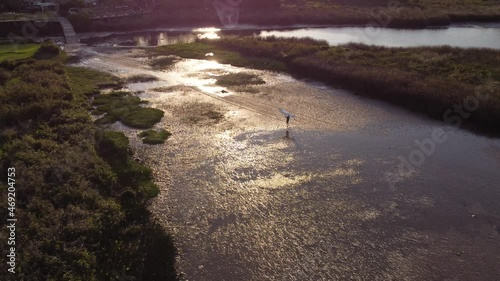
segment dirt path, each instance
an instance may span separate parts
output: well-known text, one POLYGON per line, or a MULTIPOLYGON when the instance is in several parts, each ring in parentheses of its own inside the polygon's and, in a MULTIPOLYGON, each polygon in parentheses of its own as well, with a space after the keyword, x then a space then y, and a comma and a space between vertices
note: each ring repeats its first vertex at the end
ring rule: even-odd
POLYGON ((135 57, 137 51, 114 51, 95 49, 80 64, 127 77, 134 74, 149 74, 159 77, 159 82, 128 85, 154 106, 166 111, 165 119, 156 127, 169 129, 174 135, 164 146, 142 145, 136 137, 137 131, 115 123, 114 127, 128 133, 136 149, 136 154, 154 168, 162 193, 151 205, 156 216, 175 237, 180 253, 178 266, 186 280, 497 280, 500 275, 500 173, 500 145, 498 140, 476 136, 373 100, 364 99, 317 83, 298 81, 285 75, 236 68, 211 62, 188 60, 179 62, 170 71, 160 72, 151 70, 143 59, 135 57), (416 171, 399 175, 396 183, 391 185, 388 180, 397 170, 401 157, 407 157, 418 148, 414 141, 428 139, 438 127, 446 131, 447 141, 436 146, 435 150, 416 171), (213 85, 217 76, 227 72, 249 71, 260 75, 267 83, 257 87, 258 93, 221 92, 222 88, 213 85), (298 115, 287 134, 284 117, 277 111, 280 106, 298 115), (217 122, 207 117, 194 122, 198 114, 207 110, 215 110, 224 113, 224 119, 217 122), (157 87, 170 87, 164 92, 154 92, 157 87))

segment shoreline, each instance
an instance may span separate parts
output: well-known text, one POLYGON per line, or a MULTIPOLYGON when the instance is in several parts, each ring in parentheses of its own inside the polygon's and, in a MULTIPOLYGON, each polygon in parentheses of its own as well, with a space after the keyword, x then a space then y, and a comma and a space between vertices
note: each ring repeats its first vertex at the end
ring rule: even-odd
MULTIPOLYGON (((428 28, 435 26, 448 26, 468 22, 500 22, 500 5, 493 5, 487 6, 475 4, 449 7, 428 5, 421 6, 396 3, 386 5, 351 6, 347 5, 326 5, 320 8, 307 7, 288 5, 277 8, 264 9, 258 12, 254 9, 247 7, 240 7, 231 12, 239 11, 231 20, 229 26, 242 25, 285 26, 323 25, 339 27, 343 26, 354 27, 363 27, 372 26, 393 28, 416 29, 428 28)), ((161 6, 150 14, 127 16, 119 18, 95 19, 81 15, 69 17, 78 32, 92 31, 117 31, 133 29, 142 29, 155 28, 162 25, 181 26, 211 26, 220 27, 227 26, 221 19, 214 8, 210 6, 190 8, 175 8, 175 13, 168 13, 173 8, 165 6, 161 6)))

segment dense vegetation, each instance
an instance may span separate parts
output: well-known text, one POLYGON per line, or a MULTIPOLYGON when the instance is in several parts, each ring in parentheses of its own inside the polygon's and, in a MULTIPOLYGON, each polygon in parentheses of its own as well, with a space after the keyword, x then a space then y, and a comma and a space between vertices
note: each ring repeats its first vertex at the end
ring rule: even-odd
MULTIPOLYGON (((457 1, 435 0, 403 0, 399 1, 383 0, 357 0, 353 1, 337 0, 284 0, 282 7, 282 11, 275 20, 286 22, 302 21, 307 23, 330 24, 351 24, 372 25, 384 27, 422 28, 428 26, 444 25, 458 21, 487 21, 498 20, 500 16, 500 6, 497 1, 485 0, 469 0, 457 1)), ((272 21, 271 17, 267 20, 272 21)))
MULTIPOLYGON (((274 65, 278 62, 284 64, 287 71, 300 76, 313 78, 352 90, 359 94, 371 97, 384 99, 430 115, 436 118, 443 118, 443 113, 457 105, 464 105, 468 98, 486 94, 490 94, 489 100, 480 100, 478 107, 471 116, 467 115, 466 122, 490 131, 499 131, 500 113, 500 52, 495 50, 481 49, 465 49, 446 47, 393 48, 369 46, 358 44, 350 44, 342 46, 329 46, 326 42, 309 39, 282 39, 271 37, 263 39, 256 37, 231 37, 213 41, 204 41, 191 44, 190 51, 180 51, 178 55, 190 58, 205 58, 197 55, 196 49, 211 50, 215 55, 209 58, 224 63, 229 63, 224 57, 224 52, 236 53, 243 58, 237 61, 238 66, 256 67, 254 63, 246 64, 246 59, 253 57, 266 58, 274 65)), ((154 54, 174 54, 179 45, 155 48, 154 54)), ((268 69, 265 63, 259 63, 260 69, 268 69)))
MULTIPOLYGON (((103 84, 116 84, 118 80, 103 74, 81 69, 65 67, 61 60, 61 55, 52 53, 54 49, 47 44, 35 57, 44 59, 9 60, 0 62, 0 175, 1 188, 6 191, 6 172, 8 167, 16 167, 16 216, 18 220, 16 276, 10 275, 3 264, 0 280, 116 280, 123 272, 140 280, 177 280, 173 266, 175 253, 170 237, 150 219, 150 214, 146 207, 148 200, 158 194, 158 188, 152 181, 152 174, 150 169, 132 160, 128 139, 122 133, 103 131, 93 123, 88 110, 88 98, 103 84)), ((5 228, 0 233, 1 240, 7 241, 5 228)), ((7 217, 6 208, 1 208, 0 213, 1 218, 7 217)), ((6 202, 6 192, 1 192, 1 202, 6 202)))

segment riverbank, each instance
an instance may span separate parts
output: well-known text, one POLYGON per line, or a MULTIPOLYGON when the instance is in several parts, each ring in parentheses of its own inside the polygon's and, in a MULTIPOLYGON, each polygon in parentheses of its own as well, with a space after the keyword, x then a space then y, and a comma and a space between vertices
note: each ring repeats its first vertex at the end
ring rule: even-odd
POLYGON ((304 77, 311 78, 351 90, 361 95, 385 100, 448 122, 458 123, 453 117, 456 113, 455 105, 462 106, 470 101, 474 111, 465 113, 466 118, 460 118, 460 124, 469 125, 487 132, 498 133, 498 122, 500 122, 500 70, 499 51, 484 49, 464 49, 447 47, 389 48, 352 44, 341 46, 329 46, 326 42, 307 39, 289 39, 244 37, 240 38, 232 37, 213 41, 207 40, 196 43, 164 46, 148 51, 153 55, 176 55, 188 58, 207 59, 239 66, 287 72, 304 77), (214 53, 213 57, 204 56, 209 51, 214 53), (480 98, 490 95, 487 101, 480 98))
MULTIPOLYGON (((6 270, 1 273, 2 280, 20 279, 47 280, 114 280, 126 276, 140 280, 178 280, 174 267, 176 252, 170 235, 152 219, 148 209, 149 203, 158 193, 158 187, 153 181, 152 170, 134 160, 128 138, 121 133, 110 131, 95 124, 89 112, 92 108, 89 99, 98 94, 102 88, 121 88, 124 83, 112 75, 87 69, 65 66, 66 57, 55 44, 45 43, 40 47, 28 45, 22 57, 15 53, 1 53, 5 50, 0 48, 0 160, 2 189, 7 190, 6 169, 15 168, 15 206, 9 215, 6 208, 1 210, 2 217, 16 217, 17 234, 15 242, 15 276, 6 270)), ((7 242, 8 234, 2 229, 0 237, 7 242)), ((1 192, 0 198, 7 203, 7 192, 1 192)))
POLYGON ((382 1, 358 1, 354 3, 332 3, 324 1, 308 1, 303 3, 285 4, 279 6, 262 8, 250 7, 245 5, 233 7, 227 10, 221 10, 231 15, 231 22, 220 18, 217 9, 212 4, 202 3, 188 7, 179 6, 171 7, 166 4, 158 7, 152 12, 146 15, 136 15, 124 17, 94 20, 85 14, 69 16, 77 32, 100 31, 124 31, 167 26, 213 26, 232 27, 240 25, 279 25, 283 26, 298 25, 360 26, 368 26, 398 28, 423 28, 437 26, 445 26, 455 23, 478 21, 476 22, 491 22, 500 21, 500 5, 494 1, 465 1, 459 4, 455 3, 451 5, 442 1, 423 1, 419 3, 382 1))

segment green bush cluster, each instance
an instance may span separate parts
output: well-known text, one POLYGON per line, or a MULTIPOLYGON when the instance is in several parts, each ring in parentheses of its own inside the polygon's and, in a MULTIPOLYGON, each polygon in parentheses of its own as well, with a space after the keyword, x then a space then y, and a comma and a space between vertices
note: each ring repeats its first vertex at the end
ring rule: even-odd
POLYGON ((99 94, 100 90, 104 88, 109 88, 118 89, 122 88, 122 83, 118 77, 106 73, 93 71, 93 70, 81 67, 66 67, 66 74, 68 78, 68 82, 71 87, 73 92, 78 96, 90 96, 99 94))
POLYGON ((61 51, 59 47, 54 44, 50 41, 47 41, 42 43, 37 51, 35 52, 34 57, 37 59, 51 59, 56 57, 60 55, 61 51))
POLYGON ((151 130, 150 130, 139 133, 138 135, 143 141, 143 143, 152 145, 159 144, 164 144, 167 139, 172 135, 171 133, 163 129, 159 131, 151 130))
POLYGON ((120 121, 124 124, 131 127, 145 129, 150 128, 160 121, 164 117, 164 112, 158 109, 141 107, 140 105, 146 103, 137 97, 127 92, 120 91, 116 92, 113 92, 109 94, 104 94, 96 96, 92 104, 96 107, 95 111, 93 113, 97 115, 106 114, 95 122, 99 124, 108 124, 120 121))
MULTIPOLYGON (((122 133, 103 132, 93 123, 87 110, 88 102, 83 91, 69 73, 74 70, 66 68, 58 58, 46 60, 29 59, 0 65, 2 80, 0 84, 0 174, 1 189, 6 190, 6 172, 8 167, 16 167, 17 204, 16 215, 18 222, 16 278, 23 280, 112 280, 123 271, 139 280, 176 280, 174 265, 175 251, 171 239, 159 226, 151 221, 145 202, 158 194, 158 188, 152 181, 152 174, 150 169, 133 161, 127 139, 122 133)), ((6 270, 0 273, 0 279, 9 281, 12 277, 6 270)), ((5 229, 0 232, 0 239, 7 241, 5 229)), ((1 192, 0 200, 6 203, 6 192, 1 192)), ((7 217, 6 209, 2 208, 0 214, 3 218, 7 217)), ((96 87, 99 81, 95 81, 91 87, 96 87)))

